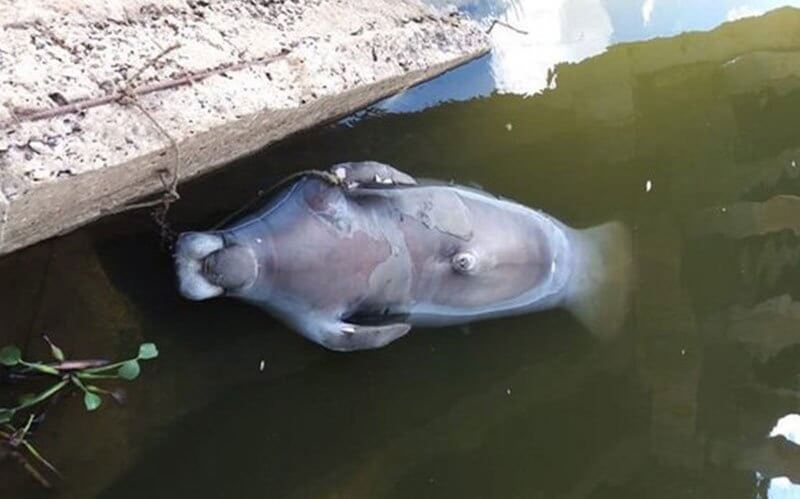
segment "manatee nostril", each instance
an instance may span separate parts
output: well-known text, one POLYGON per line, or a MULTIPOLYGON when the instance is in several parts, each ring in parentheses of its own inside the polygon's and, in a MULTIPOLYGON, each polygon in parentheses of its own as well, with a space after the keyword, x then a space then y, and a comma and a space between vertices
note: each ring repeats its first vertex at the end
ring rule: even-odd
POLYGON ((219 275, 218 270, 217 258, 219 252, 215 252, 205 258, 202 263, 202 270, 204 275, 211 283, 215 284, 220 285, 221 276, 219 275))
POLYGON ((244 246, 237 245, 224 248, 209 255, 202 261, 202 271, 205 278, 211 283, 227 290, 233 290, 245 287, 255 280, 257 272, 257 265, 252 251, 244 246))

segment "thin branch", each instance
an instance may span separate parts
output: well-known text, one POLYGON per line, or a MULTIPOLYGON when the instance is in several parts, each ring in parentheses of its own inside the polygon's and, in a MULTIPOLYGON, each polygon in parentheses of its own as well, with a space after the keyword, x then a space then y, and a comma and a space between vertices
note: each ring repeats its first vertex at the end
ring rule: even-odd
POLYGON ((51 484, 30 462, 23 454, 18 451, 11 451, 10 453, 28 472, 37 482, 45 488, 49 489, 52 488, 51 484))
POLYGON ((529 32, 525 31, 503 21, 496 19, 494 19, 491 24, 489 28, 486 30, 486 34, 490 34, 495 26, 499 24, 500 25, 512 30, 520 34, 528 36, 529 32))
POLYGON ((62 476, 58 469, 42 456, 40 452, 31 444, 27 440, 23 440, 21 443, 30 454, 32 456, 39 462, 52 472, 55 475, 61 478, 62 476))
POLYGON ((261 64, 270 64, 286 56, 290 52, 286 48, 276 55, 259 57, 251 60, 230 64, 225 64, 209 69, 197 72, 190 72, 178 78, 169 79, 146 85, 138 86, 132 89, 126 89, 114 92, 100 97, 77 100, 65 105, 44 109, 28 109, 10 108, 12 115, 17 118, 0 123, 0 128, 6 128, 18 122, 32 122, 79 112, 86 109, 97 107, 119 101, 124 98, 132 96, 136 97, 191 84, 228 71, 234 71, 261 64))
POLYGON ((136 82, 144 71, 155 65, 158 61, 171 52, 181 47, 181 43, 176 43, 163 50, 156 56, 148 61, 148 62, 138 69, 134 75, 126 80, 126 86, 130 86, 131 83, 136 82))

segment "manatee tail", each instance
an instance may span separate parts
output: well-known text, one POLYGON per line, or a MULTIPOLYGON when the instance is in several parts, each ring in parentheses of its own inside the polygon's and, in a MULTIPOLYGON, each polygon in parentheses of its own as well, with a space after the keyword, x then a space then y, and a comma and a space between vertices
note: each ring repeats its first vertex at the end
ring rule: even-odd
POLYGON ((612 222, 582 230, 573 230, 570 235, 575 248, 575 263, 564 306, 568 310, 593 333, 605 339, 614 337, 622 328, 629 312, 634 275, 634 267, 631 235, 629 229, 621 222, 612 222))

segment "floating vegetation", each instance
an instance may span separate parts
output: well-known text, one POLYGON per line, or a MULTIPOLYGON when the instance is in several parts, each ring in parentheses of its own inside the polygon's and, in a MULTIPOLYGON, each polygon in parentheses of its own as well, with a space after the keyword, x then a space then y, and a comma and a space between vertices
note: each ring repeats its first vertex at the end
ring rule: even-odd
POLYGON ((42 468, 58 476, 58 471, 30 442, 33 429, 44 418, 45 402, 53 403, 57 397, 70 390, 82 391, 84 405, 87 411, 95 411, 101 406, 105 397, 110 397, 118 403, 124 402, 124 393, 121 389, 111 390, 97 386, 98 382, 112 380, 135 380, 141 372, 140 361, 155 359, 158 355, 157 347, 152 343, 142 343, 135 357, 117 362, 96 359, 82 360, 67 359, 63 351, 45 335, 44 339, 50 347, 50 352, 53 359, 49 362, 31 361, 23 359, 21 350, 15 346, 6 346, 0 350, 0 364, 9 370, 9 378, 17 380, 52 379, 50 386, 38 393, 31 393, 21 396, 14 407, 0 407, 0 459, 11 457, 21 464, 39 483, 46 487, 51 486, 42 468), (25 421, 21 426, 17 426, 21 421, 25 421))

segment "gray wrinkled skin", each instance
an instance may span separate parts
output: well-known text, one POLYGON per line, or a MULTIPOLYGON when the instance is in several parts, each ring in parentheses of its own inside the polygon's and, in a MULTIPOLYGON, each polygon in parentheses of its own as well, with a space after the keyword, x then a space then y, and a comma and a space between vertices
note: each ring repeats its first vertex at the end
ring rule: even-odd
MULTIPOLYGON (((186 298, 198 300, 224 295, 237 297, 267 310, 307 338, 332 350, 346 351, 381 347, 407 333, 413 325, 442 326, 563 306, 590 322, 598 313, 584 311, 586 290, 594 291, 608 280, 606 272, 582 272, 589 265, 597 265, 594 239, 583 236, 545 214, 476 190, 452 185, 418 185, 412 177, 377 162, 336 164, 331 169, 341 186, 313 176, 301 178, 275 195, 259 212, 221 231, 183 234, 178 241, 175 258, 180 290, 186 298)), ((610 241, 625 236, 619 227, 602 227, 598 233, 610 241)))

